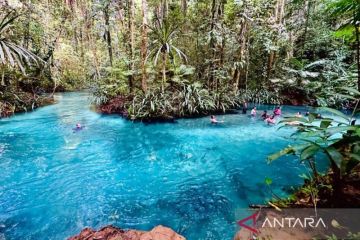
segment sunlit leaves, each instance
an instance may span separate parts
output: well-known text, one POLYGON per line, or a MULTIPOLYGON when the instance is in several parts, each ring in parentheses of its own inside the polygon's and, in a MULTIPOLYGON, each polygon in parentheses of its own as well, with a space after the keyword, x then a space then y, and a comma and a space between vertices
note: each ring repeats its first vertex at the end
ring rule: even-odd
POLYGON ((7 33, 7 31, 11 28, 11 24, 20 16, 11 11, 10 13, 6 14, 0 22, 0 62, 1 64, 10 66, 15 68, 19 68, 25 74, 25 69, 24 64, 29 65, 32 63, 38 64, 43 61, 34 54, 25 48, 11 41, 7 33))
MULTIPOLYGON (((333 172, 338 172, 341 174, 345 174, 358 165, 358 161, 360 138, 360 126, 351 124, 352 116, 348 116, 338 110, 325 107, 318 109, 334 115, 337 118, 341 119, 340 121, 329 118, 318 118, 315 114, 310 113, 307 118, 286 118, 279 123, 284 124, 288 124, 289 122, 296 121, 299 123, 295 132, 291 137, 298 142, 298 144, 290 147, 285 148, 280 151, 269 156, 267 161, 272 161, 285 155, 294 154, 299 156, 300 161, 308 161, 310 165, 315 167, 314 163, 309 161, 315 161, 318 157, 318 153, 324 153, 327 157, 333 172)), ((354 96, 358 96, 359 92, 356 90, 344 87, 343 89, 354 96)), ((312 167, 311 171, 318 171, 313 167, 312 167)))

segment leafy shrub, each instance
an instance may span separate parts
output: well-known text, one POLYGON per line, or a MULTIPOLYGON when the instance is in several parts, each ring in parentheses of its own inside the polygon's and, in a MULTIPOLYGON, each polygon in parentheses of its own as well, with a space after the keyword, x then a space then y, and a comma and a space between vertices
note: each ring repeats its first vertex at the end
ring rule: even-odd
POLYGON ((130 119, 168 119, 172 118, 173 110, 173 106, 171 102, 171 96, 168 92, 164 92, 159 88, 149 91, 145 94, 139 94, 135 96, 131 104, 128 109, 130 119))
POLYGON ((105 104, 100 105, 100 111, 103 113, 108 113, 106 114, 114 113, 118 113, 124 116, 128 116, 127 105, 130 99, 130 97, 122 96, 118 96, 110 100, 105 104))
POLYGON ((0 92, 0 117, 7 117, 11 115, 16 112, 22 112, 31 111, 40 106, 48 105, 53 102, 53 98, 44 95, 39 95, 23 91, 18 89, 15 91, 9 91, 4 92, 0 92))
POLYGON ((264 90, 240 90, 237 95, 237 100, 241 103, 245 101, 247 102, 251 102, 257 104, 281 104, 283 103, 283 99, 279 94, 278 92, 271 91, 263 89, 264 90))
POLYGON ((203 114, 207 112, 215 110, 215 103, 213 98, 206 89, 202 88, 201 84, 197 83, 187 85, 183 85, 182 89, 174 94, 172 101, 176 104, 177 108, 177 115, 182 116, 191 116, 196 115, 203 114))
POLYGON ((208 90, 202 87, 200 83, 196 82, 191 84, 182 84, 181 88, 163 92, 160 88, 153 89, 145 94, 135 96, 128 111, 131 119, 171 119, 175 117, 188 117, 205 115, 220 112, 225 112, 233 108, 239 107, 239 102, 231 91, 225 91, 211 95, 208 90))
POLYGON ((121 96, 125 95, 128 91, 126 84, 126 73, 124 70, 116 68, 111 68, 106 70, 106 76, 100 79, 95 79, 91 86, 90 90, 92 93, 92 102, 98 105, 103 105, 107 103, 112 99, 118 97, 116 96, 121 96))

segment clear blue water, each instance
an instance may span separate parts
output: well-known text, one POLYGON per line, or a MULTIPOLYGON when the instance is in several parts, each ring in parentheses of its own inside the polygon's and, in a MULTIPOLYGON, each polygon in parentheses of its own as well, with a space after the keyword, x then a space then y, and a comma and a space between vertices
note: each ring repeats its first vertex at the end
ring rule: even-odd
MULTIPOLYGON (((86 226, 97 228, 109 224, 113 224, 122 228, 133 228, 147 230, 159 224, 169 226, 191 240, 231 239, 239 228, 235 222, 247 214, 244 209, 250 204, 262 204, 271 196, 264 183, 265 177, 271 177, 273 181, 273 190, 280 195, 286 195, 291 187, 298 185, 302 182, 298 175, 304 170, 294 158, 279 160, 269 165, 265 161, 268 154, 275 152, 289 143, 285 137, 293 130, 268 126, 261 121, 253 119, 241 114, 217 116, 226 123, 217 126, 211 125, 208 118, 178 120, 176 124, 154 124, 148 125, 127 121, 115 115, 101 115, 90 110, 87 93, 66 93, 57 96, 59 102, 54 105, 41 108, 31 113, 20 114, 0 121, 0 239, 63 239, 77 233, 86 226), (85 130, 74 133, 72 129, 78 121, 85 125, 85 130)), ((284 107, 283 111, 290 115, 305 108, 291 107, 284 107)), ((273 109, 273 106, 260 106, 260 109, 273 109)))

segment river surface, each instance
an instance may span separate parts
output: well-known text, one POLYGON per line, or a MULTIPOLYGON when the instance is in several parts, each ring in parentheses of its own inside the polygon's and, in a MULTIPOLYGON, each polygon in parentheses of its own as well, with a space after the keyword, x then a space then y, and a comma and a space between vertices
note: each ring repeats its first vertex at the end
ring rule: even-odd
MULTIPOLYGON (((116 115, 102 115, 90 110, 89 96, 85 93, 68 93, 56 95, 57 104, 41 108, 31 113, 18 114, 13 117, 0 120, 0 239, 10 240, 15 239, 64 239, 79 232, 86 226, 97 228, 108 224, 112 224, 122 228, 132 228, 146 230, 160 224, 170 227, 190 240, 220 240, 231 239, 239 228, 235 222, 249 214, 244 210, 250 204, 263 204, 272 195, 264 183, 265 176, 273 179, 272 190, 280 196, 286 196, 293 186, 301 184, 302 180, 298 175, 305 170, 294 157, 289 157, 267 164, 266 156, 291 143, 285 138, 294 130, 268 126, 262 121, 240 114, 218 116, 218 120, 224 120, 224 124, 210 125, 208 116, 204 118, 179 120, 175 123, 143 124, 125 120, 116 115), (74 132, 73 128, 78 121, 86 127, 82 130, 74 132)), ((305 107, 285 107, 282 112, 286 115, 292 115, 299 111, 305 112, 305 107)), ((275 106, 259 106, 260 110, 267 109, 272 110, 275 106)))

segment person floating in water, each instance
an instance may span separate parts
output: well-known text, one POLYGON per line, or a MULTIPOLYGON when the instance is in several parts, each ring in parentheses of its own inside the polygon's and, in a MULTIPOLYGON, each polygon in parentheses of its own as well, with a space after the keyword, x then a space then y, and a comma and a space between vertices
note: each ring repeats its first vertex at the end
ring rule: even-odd
POLYGON ((295 117, 301 118, 302 116, 301 112, 297 112, 295 115, 295 117))
POLYGON ((272 124, 276 124, 276 122, 275 115, 271 115, 273 116, 268 116, 265 120, 265 121, 268 125, 272 124))
POLYGON ((218 121, 214 115, 211 115, 210 118, 210 120, 212 124, 222 123, 225 121, 218 121))
POLYGON ((315 116, 316 118, 317 119, 323 119, 322 115, 319 113, 315 116))
MULTIPOLYGON (((294 126, 298 126, 303 125, 301 122, 297 121, 293 121, 285 123, 285 125, 294 126)), ((301 118, 303 117, 301 113, 302 112, 297 112, 295 115, 296 118, 301 118)))
POLYGON ((84 127, 85 126, 83 126, 79 123, 77 123, 75 127, 74 129, 73 127, 74 132, 82 130, 84 127))
POLYGON ((248 102, 244 101, 242 110, 242 114, 246 114, 247 112, 247 107, 248 109, 247 103, 248 102))
POLYGON ((267 112, 265 109, 261 116, 263 120, 265 120, 269 117, 270 117, 267 113, 267 112))
POLYGON ((256 107, 254 107, 251 111, 251 116, 255 117, 256 115, 256 107))
POLYGON ((273 112, 275 116, 280 116, 281 114, 281 110, 280 106, 277 106, 274 111, 275 112, 273 112))

